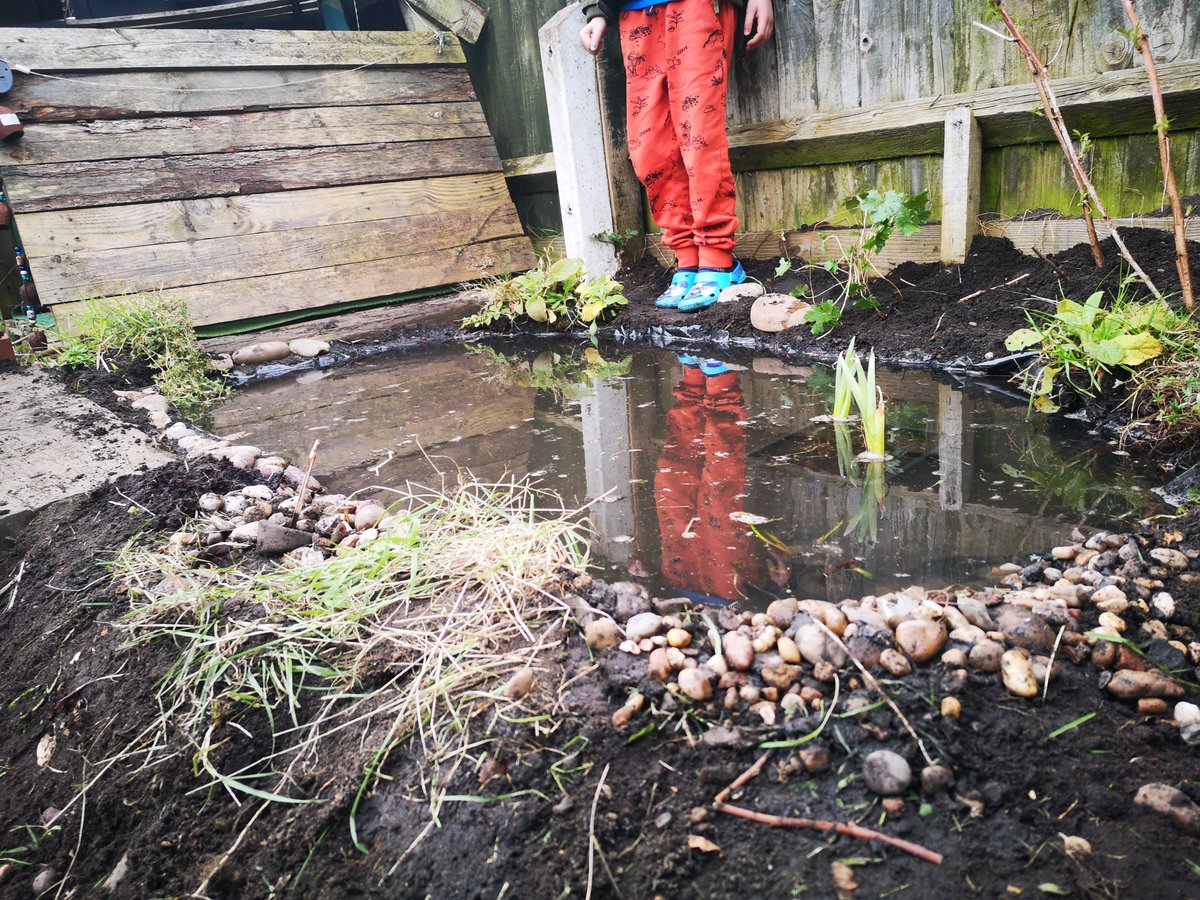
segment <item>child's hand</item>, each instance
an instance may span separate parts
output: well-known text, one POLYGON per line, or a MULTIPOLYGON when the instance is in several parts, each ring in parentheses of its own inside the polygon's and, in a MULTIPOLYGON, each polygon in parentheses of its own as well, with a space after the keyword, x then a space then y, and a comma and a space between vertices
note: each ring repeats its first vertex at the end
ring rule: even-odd
POLYGON ((772 36, 774 28, 774 17, 772 0, 748 0, 746 5, 745 24, 745 34, 749 39, 746 46, 748 50, 752 50, 763 44, 772 36))
POLYGON ((580 33, 580 40, 583 47, 586 51, 593 55, 598 53, 607 29, 607 21, 602 17, 597 17, 590 20, 580 33))

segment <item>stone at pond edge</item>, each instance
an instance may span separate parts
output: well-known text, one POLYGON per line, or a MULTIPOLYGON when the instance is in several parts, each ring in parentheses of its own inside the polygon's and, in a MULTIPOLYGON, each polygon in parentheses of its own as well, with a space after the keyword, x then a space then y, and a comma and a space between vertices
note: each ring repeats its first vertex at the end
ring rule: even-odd
POLYGON ((654 636, 660 629, 663 617, 651 612, 637 613, 626 622, 626 635, 630 640, 639 641, 654 636))
POLYGON ((263 520, 259 525, 256 548, 258 553, 265 556, 281 556, 295 549, 311 545, 313 538, 312 534, 283 526, 276 525, 263 520))
POLYGON ((232 355, 233 362, 237 365, 257 365, 285 358, 292 352, 287 343, 280 341, 266 341, 238 349, 232 355))
POLYGON ((1028 652, 1021 648, 1007 650, 1002 656, 1000 664, 1002 680, 1006 688, 1014 695, 1025 698, 1032 698, 1038 695, 1038 684, 1032 670, 1031 660, 1028 652))
POLYGON ((745 671, 749 669, 753 661, 755 653, 750 638, 740 632, 730 632, 722 637, 723 654, 727 663, 731 668, 741 671, 745 671))
POLYGON ((290 352, 302 357, 309 358, 313 358, 330 351, 330 344, 321 340, 305 338, 291 340, 288 345, 290 352))
POLYGON ((1141 786, 1135 797, 1135 803, 1166 816, 1171 819, 1178 828, 1190 834, 1200 834, 1200 808, 1181 791, 1169 785, 1158 783, 1152 783, 1141 786))
POLYGON ((722 290, 718 297, 718 303, 728 303, 746 299, 752 299, 760 297, 765 293, 764 287, 756 281, 748 281, 740 284, 732 285, 722 290))
POLYGON ((1131 670, 1120 670, 1113 675, 1105 688, 1112 694, 1123 699, 1134 699, 1150 697, 1173 699, 1183 696, 1184 692, 1183 688, 1169 677, 1155 669, 1143 671, 1131 670))
POLYGON ((864 761, 863 768, 864 781, 870 790, 880 796, 896 796, 902 794, 912 782, 912 771, 907 761, 901 755, 889 750, 877 750, 868 755, 864 761))
POLYGON ((895 628, 896 641, 913 662, 922 663, 933 658, 944 646, 947 635, 945 628, 941 623, 923 619, 915 619, 902 622, 895 628))
POLYGON ((811 305, 805 301, 785 294, 772 293, 763 295, 756 300, 751 309, 751 325, 757 330, 770 333, 778 332, 804 324, 804 317, 811 305))
POLYGON ((679 673, 678 680, 680 691, 691 700, 698 701, 706 701, 712 698, 712 685, 708 675, 698 668, 686 668, 679 673))
POLYGON ((585 629, 585 641, 592 650, 601 650, 617 645, 621 640, 620 628, 611 619, 599 618, 587 625, 585 629))

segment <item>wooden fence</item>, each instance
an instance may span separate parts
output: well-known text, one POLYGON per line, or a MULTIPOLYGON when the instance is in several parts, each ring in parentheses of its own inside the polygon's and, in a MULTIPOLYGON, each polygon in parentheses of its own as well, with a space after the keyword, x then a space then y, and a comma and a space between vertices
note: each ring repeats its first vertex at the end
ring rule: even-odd
POLYGON ((232 321, 399 294, 529 267, 534 258, 505 186, 499 157, 469 80, 461 47, 453 35, 383 32, 1 29, 0 56, 26 69, 5 99, 28 123, 24 139, 0 148, 0 169, 43 302, 68 305, 86 297, 162 288, 187 301, 197 324, 232 321))

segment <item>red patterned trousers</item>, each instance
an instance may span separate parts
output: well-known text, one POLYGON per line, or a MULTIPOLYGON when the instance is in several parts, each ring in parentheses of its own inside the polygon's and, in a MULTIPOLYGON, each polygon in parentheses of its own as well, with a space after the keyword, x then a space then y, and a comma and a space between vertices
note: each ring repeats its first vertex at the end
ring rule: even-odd
POLYGON ((627 78, 627 115, 630 156, 636 173, 645 186, 653 219, 664 232, 664 244, 675 252, 680 267, 724 268, 731 265, 738 221, 735 212, 735 186, 730 164, 726 128, 727 85, 736 24, 734 7, 723 1, 715 11, 713 0, 676 0, 666 4, 620 13, 621 43, 627 78))

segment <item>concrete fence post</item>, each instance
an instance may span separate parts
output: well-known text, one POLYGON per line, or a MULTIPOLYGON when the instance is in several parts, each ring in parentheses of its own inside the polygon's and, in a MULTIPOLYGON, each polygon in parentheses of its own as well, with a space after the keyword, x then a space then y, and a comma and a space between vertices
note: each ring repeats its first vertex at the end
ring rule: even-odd
POLYGON ((980 128, 970 108, 959 106, 947 113, 945 124, 942 189, 941 261, 948 264, 961 264, 965 261, 972 239, 978 230, 982 156, 982 141, 980 128))

